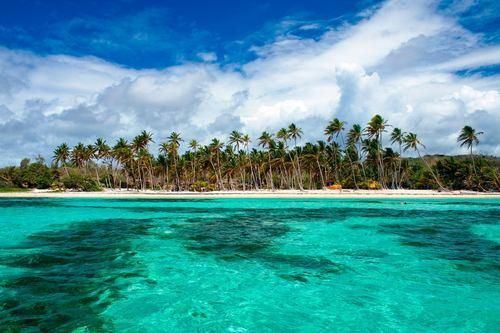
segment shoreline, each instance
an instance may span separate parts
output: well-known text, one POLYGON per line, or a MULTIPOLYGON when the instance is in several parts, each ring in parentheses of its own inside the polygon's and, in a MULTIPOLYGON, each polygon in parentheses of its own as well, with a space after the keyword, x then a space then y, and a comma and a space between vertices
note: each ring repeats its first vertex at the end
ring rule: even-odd
POLYGON ((500 192, 493 192, 487 193, 483 192, 463 191, 440 192, 433 190, 352 190, 346 189, 341 191, 335 190, 277 190, 273 191, 269 190, 235 191, 193 192, 174 192, 146 190, 147 191, 127 190, 107 190, 100 192, 58 192, 43 190, 36 190, 25 192, 10 192, 0 193, 0 198, 112 198, 156 198, 160 199, 205 198, 371 198, 375 197, 380 198, 500 198, 500 192))

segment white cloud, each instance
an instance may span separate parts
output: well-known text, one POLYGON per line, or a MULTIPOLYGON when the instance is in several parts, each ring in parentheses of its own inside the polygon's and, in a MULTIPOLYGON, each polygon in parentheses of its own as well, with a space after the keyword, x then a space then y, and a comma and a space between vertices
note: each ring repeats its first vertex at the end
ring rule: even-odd
POLYGON ((207 62, 213 62, 217 61, 217 55, 213 52, 199 52, 197 55, 202 61, 207 62))
POLYGON ((166 138, 171 131, 180 131, 186 140, 196 137, 206 143, 214 136, 221 136, 235 129, 241 129, 255 137, 263 130, 275 130, 293 121, 305 129, 305 140, 320 140, 326 122, 334 116, 347 120, 350 125, 357 122, 363 124, 375 113, 380 113, 394 125, 420 134, 430 152, 457 153, 456 134, 465 123, 485 131, 480 148, 482 152, 500 154, 500 79, 499 75, 461 77, 454 74, 455 70, 499 64, 498 47, 480 45, 481 36, 466 30, 451 18, 439 13, 431 1, 402 1, 387 1, 379 8, 366 12, 359 23, 330 28, 319 40, 297 38, 291 35, 279 36, 272 44, 251 48, 257 55, 256 59, 241 66, 229 65, 222 67, 216 64, 216 54, 200 53, 201 63, 189 63, 160 70, 132 70, 91 57, 50 56, 46 57, 0 48, 0 144, 1 164, 13 163, 25 156, 34 156, 39 153, 49 156, 54 146, 64 141, 74 145, 77 141, 92 142, 98 135, 113 140, 120 136, 131 137, 144 128, 156 133, 156 142, 166 138))

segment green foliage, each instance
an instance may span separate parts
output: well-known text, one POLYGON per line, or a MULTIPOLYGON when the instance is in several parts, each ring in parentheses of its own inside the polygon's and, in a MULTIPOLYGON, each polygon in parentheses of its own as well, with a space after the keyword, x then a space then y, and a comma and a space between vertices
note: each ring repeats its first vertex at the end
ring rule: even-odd
POLYGON ((378 181, 374 180, 367 180, 360 182, 358 185, 360 189, 375 190, 381 189, 382 187, 382 186, 378 181))
POLYGON ((205 181, 197 181, 192 184, 191 183, 190 189, 191 191, 202 192, 207 192, 214 191, 216 188, 216 186, 205 181))
POLYGON ((24 188, 4 187, 1 187, 0 185, 0 193, 4 193, 19 192, 25 192, 29 190, 24 188))
POLYGON ((490 191, 499 190, 499 183, 498 172, 494 166, 484 158, 476 158, 474 164, 471 159, 460 159, 453 157, 448 157, 437 161, 435 168, 448 188, 455 190, 463 189, 481 191, 490 191), (477 168, 477 173, 475 170, 477 168))
POLYGON ((62 184, 63 184, 65 188, 70 189, 81 191, 86 191, 90 192, 95 191, 100 191, 102 190, 101 186, 97 184, 95 180, 87 176, 74 172, 70 172, 69 175, 63 176, 60 180, 62 184))
POLYGON ((19 167, 8 167, 0 170, 1 181, 0 182, 0 187, 5 188, 29 188, 46 189, 50 187, 54 177, 52 170, 48 167, 47 167, 42 158, 37 158, 33 164, 29 159, 23 159, 21 162, 19 167))

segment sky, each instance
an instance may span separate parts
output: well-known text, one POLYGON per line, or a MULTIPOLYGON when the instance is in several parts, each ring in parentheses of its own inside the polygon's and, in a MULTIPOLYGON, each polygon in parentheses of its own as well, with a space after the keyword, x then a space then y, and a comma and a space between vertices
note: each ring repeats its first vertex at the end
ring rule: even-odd
POLYGON ((194 1, 124 0, 108 1, 18 0, 1 3, 0 20, 0 165, 17 164, 21 158, 41 155, 50 160, 53 148, 64 141, 73 146, 78 142, 90 143, 103 136, 111 145, 119 137, 131 138, 143 129, 153 132, 156 144, 166 139, 171 131, 179 131, 186 142, 195 138, 206 144, 214 137, 224 139, 232 129, 248 133, 255 139, 264 130, 273 132, 293 122, 304 130, 303 142, 324 139, 323 128, 334 116, 346 121, 348 127, 356 123, 365 124, 373 114, 381 114, 393 126, 417 133, 426 146, 425 153, 464 154, 456 142, 457 133, 466 123, 483 132, 478 152, 500 156, 500 2, 493 0, 398 0, 326 1, 322 0, 254 1, 194 1))

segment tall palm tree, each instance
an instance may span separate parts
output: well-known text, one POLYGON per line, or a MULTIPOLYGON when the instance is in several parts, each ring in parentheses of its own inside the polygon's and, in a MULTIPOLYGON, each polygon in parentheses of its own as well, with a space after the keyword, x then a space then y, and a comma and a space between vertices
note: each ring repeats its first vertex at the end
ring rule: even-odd
POLYGON ((106 160, 110 155, 110 148, 107 144, 105 140, 102 138, 97 138, 95 143, 94 144, 93 149, 94 147, 94 156, 96 159, 96 169, 95 167, 96 175, 96 180, 97 184, 100 184, 100 178, 98 168, 99 170, 99 161, 102 160, 106 160))
POLYGON ((118 185, 121 189, 121 178, 118 177, 118 168, 121 166, 123 172, 126 179, 126 185, 128 190, 128 185, 129 174, 132 174, 133 178, 133 170, 126 166, 131 166, 132 160, 132 150, 130 145, 125 138, 119 138, 113 147, 111 154, 117 162, 116 168, 113 172, 113 186, 115 187, 118 185), (119 184, 117 184, 117 178, 119 178, 119 184))
POLYGON ((175 182, 176 190, 180 190, 180 182, 178 168, 177 163, 178 165, 178 150, 180 147, 181 141, 183 141, 179 133, 175 132, 172 132, 168 138, 167 141, 171 150, 170 153, 172 157, 174 164, 175 182))
POLYGON ((347 138, 347 142, 348 146, 351 146, 356 147, 356 153, 357 161, 361 166, 362 172, 365 179, 366 181, 366 174, 363 161, 362 150, 362 130, 361 125, 357 124, 353 124, 352 128, 348 131, 347 138))
POLYGON ((399 150, 399 157, 398 168, 396 174, 396 181, 398 188, 401 186, 401 175, 402 153, 402 146, 405 134, 400 128, 395 127, 391 133, 391 144, 398 144, 399 150))
POLYGON ((431 173, 434 179, 438 185, 442 190, 447 190, 441 183, 436 175, 425 159, 421 156, 419 148, 419 146, 425 148, 425 147, 422 142, 418 139, 416 134, 410 132, 404 136, 403 143, 404 141, 404 151, 411 149, 417 152, 417 153, 419 157, 424 163, 428 169, 431 173))
MULTIPOLYGON (((346 122, 342 121, 335 117, 327 126, 324 132, 328 137, 328 141, 332 141, 334 138, 338 138, 340 135, 341 143, 345 148, 345 144, 343 136, 343 130, 344 132, 346 122)), ((353 179, 356 189, 358 189, 355 173, 351 157, 346 148, 345 152, 345 156, 348 158, 353 179)))
POLYGON ((152 158, 150 158, 150 153, 146 154, 148 151, 148 147, 150 143, 154 142, 152 133, 144 130, 133 139, 131 147, 136 159, 137 175, 142 189, 145 189, 147 181, 146 178, 146 173, 148 173, 150 178, 151 185, 153 185, 152 166, 152 158))
POLYGON ((85 154, 86 146, 82 143, 80 142, 75 145, 71 151, 71 160, 74 165, 79 169, 83 167, 86 159, 85 154))
MULTIPOLYGON (((243 134, 238 131, 234 130, 230 133, 228 143, 233 147, 237 154, 241 153, 240 152, 240 146, 244 144, 243 139, 243 134)), ((246 184, 245 169, 246 168, 242 167, 238 169, 240 170, 240 175, 242 182, 243 190, 246 190, 246 184)))
POLYGON ((243 142, 242 141, 242 133, 238 131, 234 130, 230 133, 228 143, 233 146, 236 152, 239 152, 240 148, 240 146, 243 142))
POLYGON ((300 190, 303 190, 302 175, 301 167, 300 162, 300 151, 297 147, 297 140, 301 138, 303 133, 302 129, 298 127, 293 123, 291 123, 288 127, 288 137, 294 141, 294 149, 296 153, 296 159, 297 173, 298 183, 300 190))
POLYGON ((220 157, 222 148, 224 147, 224 143, 216 138, 213 138, 211 144, 210 142, 209 149, 211 154, 215 154, 216 158, 217 167, 215 168, 214 169, 219 185, 219 189, 225 190, 224 185, 222 178, 222 170, 221 161, 220 157))
POLYGON ((267 149, 268 160, 269 168, 269 184, 270 188, 274 190, 273 179, 272 167, 271 162, 271 148, 274 144, 274 142, 272 134, 271 134, 266 131, 264 131, 259 138, 259 146, 261 146, 265 149, 267 149))
MULTIPOLYGON (((293 156, 288 148, 288 140, 291 138, 289 129, 285 128, 281 128, 276 134, 276 138, 280 140, 283 142, 285 154, 288 156, 291 162, 293 171, 292 177, 295 177, 297 180, 297 184, 299 183, 299 179, 297 168, 295 164, 295 157, 291 157, 293 156)), ((294 186, 294 182, 292 179, 292 187, 294 186)))
POLYGON ((383 134, 386 130, 387 125, 387 121, 381 116, 377 114, 371 118, 365 130, 367 134, 368 138, 376 140, 377 144, 377 165, 379 175, 379 179, 383 187, 387 187, 385 185, 384 168, 381 151, 383 146, 382 139, 383 134))
POLYGON ((247 157, 250 165, 251 175, 252 181, 254 185, 255 189, 258 189, 258 183, 255 174, 252 159, 250 155, 249 147, 251 142, 251 137, 247 134, 243 134, 241 139, 242 143, 245 148, 247 157))
POLYGON ((62 143, 61 145, 57 146, 53 153, 53 161, 56 165, 57 166, 62 166, 64 169, 67 176, 69 175, 67 168, 67 163, 71 155, 71 151, 69 147, 66 143, 62 143))
POLYGON ((188 146, 189 148, 193 153, 192 167, 193 175, 193 182, 195 182, 197 178, 197 174, 196 169, 198 163, 197 162, 198 157, 197 155, 200 145, 198 141, 194 139, 193 139, 189 142, 188 146))
POLYGON ((460 147, 466 146, 469 150, 469 154, 472 161, 473 169, 475 175, 478 176, 477 175, 474 158, 473 155, 473 146, 479 144, 479 141, 478 136, 484 134, 483 132, 476 132, 476 130, 470 126, 467 126, 469 125, 463 127, 456 141, 460 143, 460 147))
POLYGON ((170 154, 172 150, 171 146, 169 142, 161 142, 159 146, 159 150, 160 154, 164 157, 165 167, 165 171, 164 178, 166 178, 166 183, 168 187, 169 185, 169 166, 170 154))

